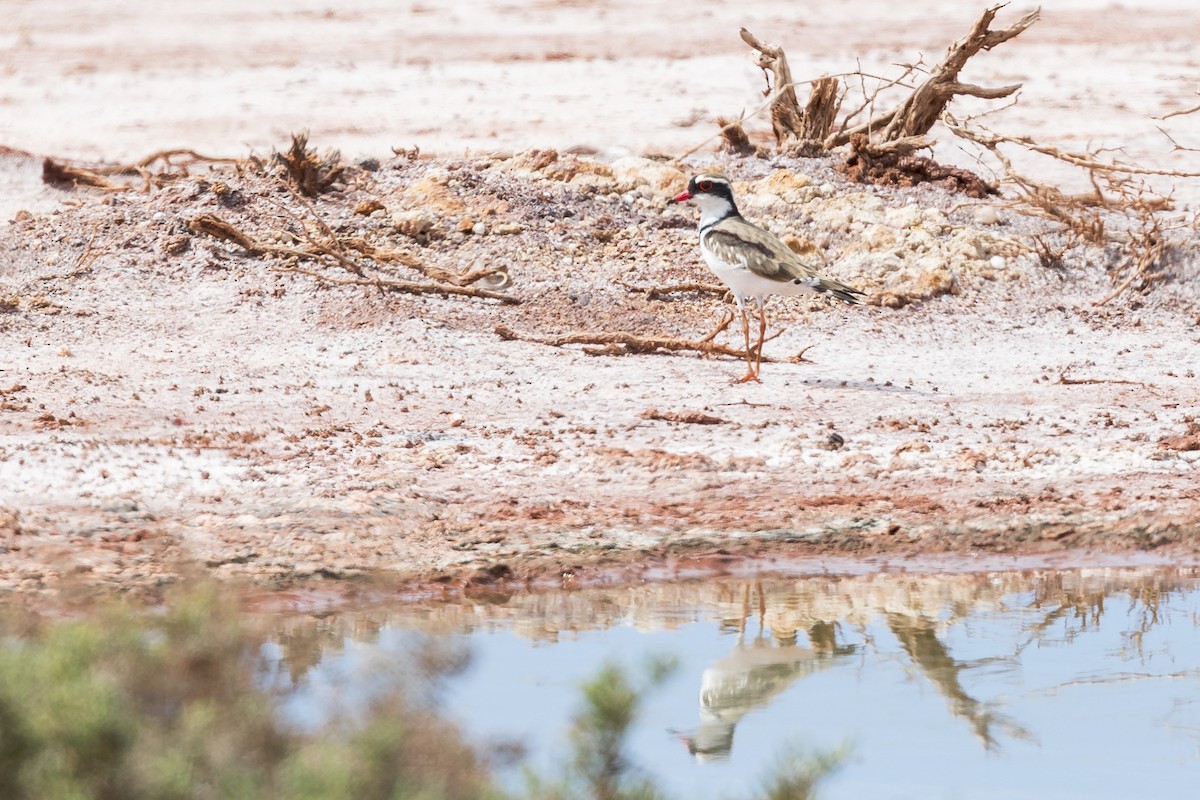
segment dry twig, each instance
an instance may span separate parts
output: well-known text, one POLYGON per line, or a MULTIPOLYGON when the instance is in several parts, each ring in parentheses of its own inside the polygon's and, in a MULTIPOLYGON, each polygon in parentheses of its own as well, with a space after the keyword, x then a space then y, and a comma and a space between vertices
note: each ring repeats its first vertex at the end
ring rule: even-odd
POLYGON ((657 408, 649 408, 640 415, 642 419, 690 424, 711 425, 728 423, 725 419, 697 411, 661 411, 657 408))
MULTIPOLYGON (((706 355, 722 355, 744 360, 747 354, 742 350, 715 343, 711 340, 721 328, 703 339, 694 340, 663 336, 649 336, 623 332, 592 332, 580 331, 545 337, 520 333, 504 325, 498 325, 494 331, 503 339, 529 342, 556 347, 572 345, 584 345, 583 351, 590 355, 619 355, 665 353, 685 351, 697 352, 706 355)), ((763 361, 775 361, 764 355, 763 361)))
POLYGON ((684 282, 680 283, 641 287, 622 283, 625 289, 644 293, 648 299, 660 299, 672 294, 695 292, 720 296, 724 296, 729 293, 729 289, 722 284, 714 284, 699 282, 684 282))
POLYGON ((206 156, 190 149, 167 149, 155 152, 137 161, 129 163, 88 168, 61 163, 47 157, 43 162, 43 182, 51 184, 67 184, 92 186, 110 191, 125 191, 131 189, 131 185, 107 180, 111 176, 138 175, 146 181, 143 189, 148 190, 156 184, 161 184, 188 176, 188 166, 197 163, 238 163, 238 159, 206 156), (176 163, 172 160, 186 157, 185 161, 176 163), (162 162, 158 169, 151 169, 158 162, 162 162))
POLYGON ((1010 143, 1090 171, 1129 175, 1161 176, 1191 178, 1200 177, 1200 172, 1195 172, 1142 167, 1137 165, 1100 161, 1095 153, 1079 153, 1067 151, 1048 145, 1043 145, 1026 136, 1014 136, 997 133, 977 127, 970 128, 960 122, 947 112, 942 115, 942 120, 954 134, 983 146, 991 151, 996 153, 996 146, 1002 143, 1010 143))
POLYGON ((1174 248, 1167 235, 1170 230, 1196 226, 1183 219, 1166 220, 1162 213, 1171 210, 1171 198, 1151 193, 1144 183, 1135 182, 1131 176, 1200 177, 1200 173, 1150 168, 1102 159, 1099 151, 1077 153, 1038 143, 1029 138, 1000 134, 956 119, 946 111, 942 117, 948 128, 958 136, 980 145, 998 160, 1007 180, 1021 190, 1023 201, 1032 209, 1062 224, 1067 240, 1063 246, 1055 247, 1043 236, 1035 237, 1032 248, 1044 265, 1062 267, 1064 253, 1078 241, 1100 246, 1117 245, 1124 257, 1110 271, 1117 284, 1111 293, 1093 303, 1098 306, 1106 304, 1132 287, 1146 288, 1164 277, 1164 268, 1169 262, 1174 248), (1037 182, 1017 172, 1000 145, 1014 145, 1086 170, 1092 186, 1091 194, 1068 196, 1055 187, 1037 182), (1101 211, 1109 212, 1107 219, 1101 211))
POLYGON ((259 240, 213 214, 201 214, 189 221, 189 229, 196 233, 202 233, 237 245, 253 255, 276 256, 298 260, 330 260, 346 269, 354 277, 340 277, 293 266, 280 267, 281 271, 298 272, 333 284, 373 286, 383 290, 420 294, 458 295, 492 299, 508 304, 517 304, 521 302, 517 297, 486 289, 440 282, 422 283, 366 274, 364 265, 353 260, 342 247, 343 242, 324 227, 332 239, 328 242, 319 240, 306 233, 309 238, 307 247, 284 245, 259 240))

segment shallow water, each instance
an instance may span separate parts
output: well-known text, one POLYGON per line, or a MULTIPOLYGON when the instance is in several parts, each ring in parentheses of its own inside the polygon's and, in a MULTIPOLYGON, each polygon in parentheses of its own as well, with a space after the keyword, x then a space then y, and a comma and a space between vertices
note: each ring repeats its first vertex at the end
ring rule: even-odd
POLYGON ((674 656, 679 666, 646 700, 628 743, 637 766, 675 797, 745 797, 786 753, 849 747, 848 761, 821 788, 821 798, 1192 797, 1200 767, 1200 569, 1139 568, 939 575, 890 574, 706 581, 404 605, 288 618, 267 650, 273 683, 287 691, 285 714, 302 727, 369 704, 410 667, 414 641, 427 633, 466 644, 472 657, 467 669, 441 687, 443 706, 480 745, 515 739, 527 746, 532 766, 553 776, 569 753, 566 732, 580 699, 579 685, 610 660, 640 671, 652 656, 674 656))

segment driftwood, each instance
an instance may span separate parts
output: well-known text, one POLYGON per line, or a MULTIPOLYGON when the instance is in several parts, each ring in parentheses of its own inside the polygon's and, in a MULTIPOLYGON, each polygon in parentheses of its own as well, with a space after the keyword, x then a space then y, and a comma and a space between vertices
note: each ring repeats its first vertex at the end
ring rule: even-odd
MULTIPOLYGON (((715 343, 716 336, 726 329, 734 318, 734 314, 729 311, 711 332, 697 340, 663 336, 643 335, 620 331, 612 332, 577 331, 553 336, 538 336, 518 332, 504 325, 497 325, 494 332, 503 339, 511 341, 523 341, 555 347, 574 345, 583 345, 582 351, 590 355, 603 355, 616 356, 638 354, 666 354, 689 351, 707 355, 727 356, 741 360, 747 359, 746 351, 715 343)), ((794 363, 803 361, 806 348, 789 360, 794 363)), ((774 362, 778 360, 763 356, 762 361, 774 362)), ((781 331, 765 339, 769 341, 780 335, 781 331)))
MULTIPOLYGON (((504 325, 498 325, 494 330, 502 339, 528 342, 556 347, 572 345, 584 345, 583 352, 592 355, 620 355, 666 353, 685 351, 697 352, 706 355, 722 355, 740 359, 746 359, 745 351, 713 342, 709 339, 691 340, 665 336, 643 335, 620 331, 612 332, 595 332, 579 331, 551 336, 538 336, 518 332, 504 325)), ((773 360, 765 357, 764 361, 773 360)))
POLYGON ((772 97, 770 108, 774 136, 779 149, 794 148, 802 151, 813 148, 820 149, 822 140, 830 133, 841 99, 838 80, 829 76, 813 81, 809 100, 805 108, 801 110, 795 90, 795 84, 783 49, 776 45, 764 43, 743 27, 739 33, 744 42, 759 53, 758 66, 770 76, 765 94, 772 97))
POLYGON ((854 134, 864 133, 879 141, 889 141, 926 134, 941 117, 947 105, 956 95, 966 95, 995 100, 1011 95, 1020 88, 1021 84, 989 88, 959 82, 958 77, 968 60, 982 50, 989 50, 1017 36, 1038 20, 1040 9, 1027 14, 1010 27, 993 31, 990 26, 997 13, 1005 5, 996 5, 986 10, 966 36, 953 44, 941 62, 930 71, 928 78, 897 106, 853 127, 844 129, 826 138, 823 145, 828 149, 847 143, 854 134))

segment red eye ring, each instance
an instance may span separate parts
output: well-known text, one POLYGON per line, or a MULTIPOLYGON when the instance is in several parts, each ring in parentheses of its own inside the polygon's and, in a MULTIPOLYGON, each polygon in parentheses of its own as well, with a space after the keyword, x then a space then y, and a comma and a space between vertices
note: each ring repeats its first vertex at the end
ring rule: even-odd
POLYGON ((702 180, 697 184, 697 188, 702 192, 710 192, 713 187, 712 181, 708 180, 702 180))

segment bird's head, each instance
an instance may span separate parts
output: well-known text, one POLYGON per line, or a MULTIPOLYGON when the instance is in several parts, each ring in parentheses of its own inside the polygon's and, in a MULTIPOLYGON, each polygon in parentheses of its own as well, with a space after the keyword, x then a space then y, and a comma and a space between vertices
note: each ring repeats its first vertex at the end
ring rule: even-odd
POLYGON ((690 181, 686 190, 668 200, 668 204, 693 203, 700 207, 702 219, 720 219, 732 213, 737 213, 729 180, 722 176, 708 173, 694 176, 690 181))

